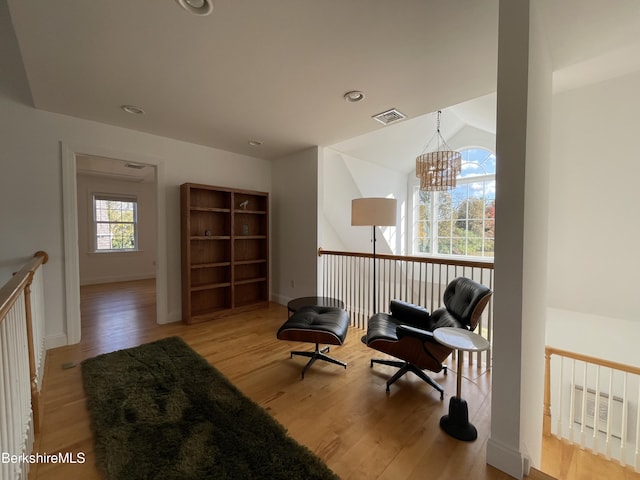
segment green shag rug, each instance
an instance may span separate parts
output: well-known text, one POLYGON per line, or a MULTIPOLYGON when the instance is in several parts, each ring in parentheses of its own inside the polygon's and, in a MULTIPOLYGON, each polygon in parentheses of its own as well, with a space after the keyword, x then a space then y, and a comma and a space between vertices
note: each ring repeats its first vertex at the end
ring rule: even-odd
POLYGON ((317 456, 288 436, 284 428, 263 409, 245 396, 219 372, 178 337, 172 337, 136 347, 98 356, 82 362, 82 377, 95 438, 96 462, 108 480, 167 479, 220 480, 231 479, 302 480, 338 478, 317 456))

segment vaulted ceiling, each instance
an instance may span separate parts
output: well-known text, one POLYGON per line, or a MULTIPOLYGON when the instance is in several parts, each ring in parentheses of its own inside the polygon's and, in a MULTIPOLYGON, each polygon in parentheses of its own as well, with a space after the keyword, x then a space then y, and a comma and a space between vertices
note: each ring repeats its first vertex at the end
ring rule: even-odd
MULTIPOLYGON (((413 127, 410 122, 438 109, 462 103, 452 110, 451 122, 492 130, 491 95, 496 88, 498 0, 321 0, 213 0, 212 14, 196 17, 182 8, 177 0, 109 0, 98 2, 82 0, 1 0, 8 3, 34 106, 41 109, 272 160, 314 145, 336 145, 371 133, 383 145, 391 145, 395 137, 407 138, 400 128, 422 132, 411 149, 427 141, 432 121, 413 127), (387 128, 370 117, 395 107, 409 118, 387 128), (359 103, 346 103, 343 93, 360 89, 366 97, 359 103), (128 114, 120 108, 129 103, 145 110, 142 115, 128 114), (389 130, 388 139, 380 132, 389 130)), ((640 2, 635 0, 538 0, 554 67, 565 89, 585 78, 585 69, 600 73, 608 60, 609 70, 637 68, 640 57, 613 65, 612 58, 621 53, 640 52, 640 2)), ((194 5, 203 0, 183 0, 194 5)))

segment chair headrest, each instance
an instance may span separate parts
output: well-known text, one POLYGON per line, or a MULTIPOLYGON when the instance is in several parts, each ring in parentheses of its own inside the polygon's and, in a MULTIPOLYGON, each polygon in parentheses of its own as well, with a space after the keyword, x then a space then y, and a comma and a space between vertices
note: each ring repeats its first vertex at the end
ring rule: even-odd
POLYGON ((486 286, 465 277, 458 277, 449 283, 444 293, 443 298, 446 309, 459 321, 473 330, 474 330, 482 313, 493 292, 486 286))

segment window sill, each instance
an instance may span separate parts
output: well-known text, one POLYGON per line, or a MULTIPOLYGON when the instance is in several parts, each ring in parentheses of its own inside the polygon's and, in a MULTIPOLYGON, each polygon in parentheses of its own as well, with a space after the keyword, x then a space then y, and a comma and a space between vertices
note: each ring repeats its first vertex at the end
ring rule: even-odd
POLYGON ((432 258, 442 260, 450 260, 465 261, 485 263, 489 264, 494 262, 494 257, 482 256, 453 255, 437 254, 419 253, 413 253, 413 256, 420 257, 432 258))
POLYGON ((144 253, 144 250, 113 250, 93 251, 87 253, 90 255, 139 255, 144 253))

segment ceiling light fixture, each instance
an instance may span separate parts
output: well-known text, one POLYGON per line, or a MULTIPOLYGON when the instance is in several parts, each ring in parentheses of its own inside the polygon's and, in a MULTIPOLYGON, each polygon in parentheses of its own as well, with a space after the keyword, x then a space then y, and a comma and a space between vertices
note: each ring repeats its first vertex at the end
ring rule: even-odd
POLYGON ((362 101, 365 97, 364 93, 360 91, 354 90, 355 91, 350 91, 344 94, 343 97, 346 101, 350 103, 354 103, 362 101))
POLYGON ((122 105, 120 108, 125 112, 130 114, 139 115, 140 115, 145 113, 143 109, 134 105, 122 105))
POLYGON ((263 142, 256 140, 251 140, 247 143, 251 146, 261 146, 263 142))
POLYGON ((178 4, 184 9, 190 13, 196 15, 200 16, 204 16, 208 15, 212 12, 213 6, 211 0, 177 0, 178 4))
POLYGON ((429 147, 435 137, 437 141, 437 150, 432 152, 420 154, 416 159, 416 175, 420 180, 420 189, 424 191, 440 191, 455 188, 457 176, 461 171, 461 155, 458 151, 453 151, 446 143, 440 132, 440 121, 441 113, 440 109, 437 113, 437 129, 435 134, 429 141, 423 151, 429 147))

